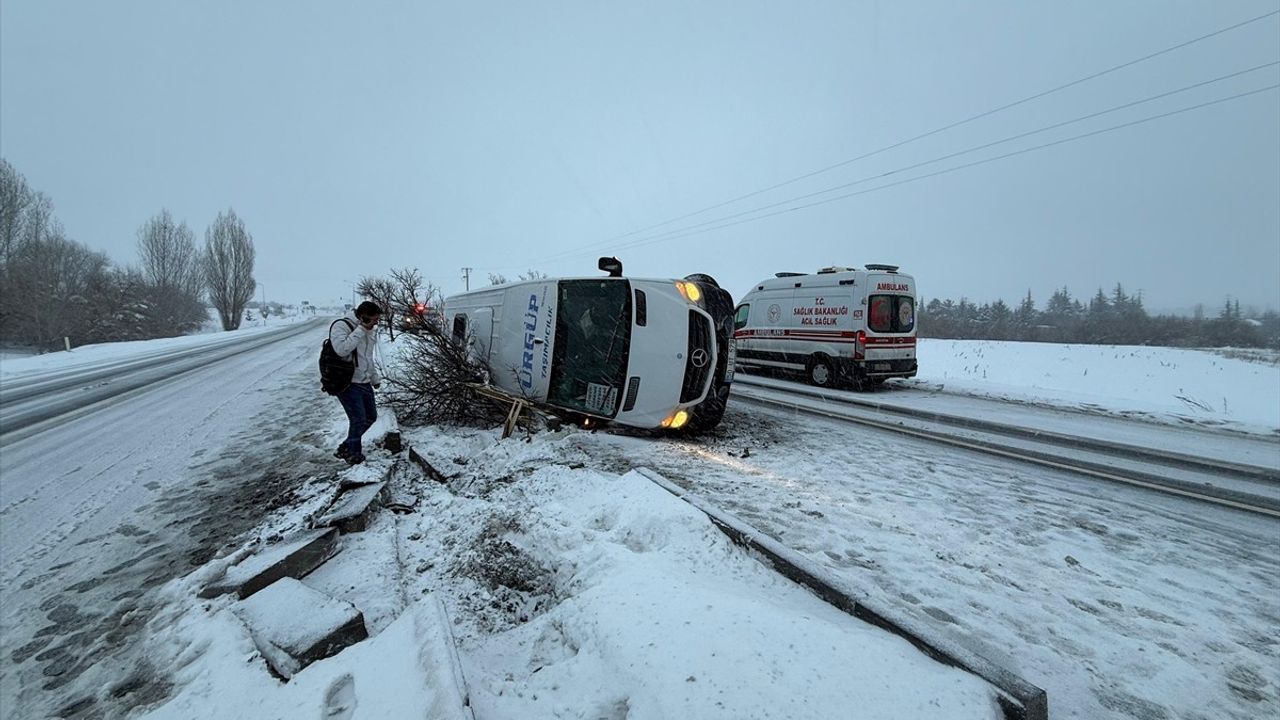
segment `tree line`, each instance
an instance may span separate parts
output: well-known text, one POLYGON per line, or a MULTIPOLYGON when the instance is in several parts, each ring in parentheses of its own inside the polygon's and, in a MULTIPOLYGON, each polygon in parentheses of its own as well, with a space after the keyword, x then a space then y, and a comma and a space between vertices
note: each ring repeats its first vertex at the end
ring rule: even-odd
POLYGON ((1266 347, 1280 349, 1280 313, 1270 310, 1252 317, 1245 317, 1237 300, 1227 299, 1214 317, 1208 317, 1201 305, 1193 317, 1169 315, 1150 315, 1144 307, 1141 294, 1129 295, 1118 282, 1110 294, 1100 289, 1085 303, 1073 298, 1066 287, 1055 290, 1042 311, 1037 307, 1030 291, 1015 307, 1002 299, 980 305, 963 298, 958 301, 934 298, 919 307, 918 334, 923 337, 959 339, 984 339, 1096 344, 1149 345, 1179 347, 1266 347))
POLYGON ((206 301, 217 310, 223 330, 237 330, 257 284, 253 276, 255 252, 252 236, 232 208, 220 213, 205 231, 203 248, 197 246, 194 231, 163 208, 137 229, 138 266, 116 267, 106 255, 68 237, 54 213, 52 199, 29 186, 25 177, 6 161, 0 161, 0 342, 46 351, 64 348, 64 337, 75 345, 176 336, 198 329, 207 319, 206 301))

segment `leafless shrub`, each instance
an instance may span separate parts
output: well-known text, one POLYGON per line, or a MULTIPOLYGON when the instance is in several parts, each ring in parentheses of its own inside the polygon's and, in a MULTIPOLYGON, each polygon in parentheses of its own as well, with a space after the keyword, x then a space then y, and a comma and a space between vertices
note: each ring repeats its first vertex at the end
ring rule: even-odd
POLYGON ((396 329, 416 328, 425 318, 427 309, 432 306, 439 307, 441 294, 433 285, 424 282, 419 271, 415 268, 391 269, 389 277, 366 276, 361 278, 356 288, 361 295, 377 303, 383 310, 382 321, 388 329, 389 338, 394 342, 396 329))
POLYGON ((356 288, 358 294, 378 304, 383 310, 384 316, 389 315, 390 306, 395 293, 394 283, 388 278, 372 276, 363 276, 358 282, 356 288))
POLYGON ((394 409, 400 422, 409 425, 444 424, 480 427, 492 427, 503 422, 510 404, 495 401, 477 392, 474 384, 486 382, 490 372, 488 366, 470 356, 469 343, 455 339, 434 326, 424 325, 418 332, 402 335, 399 342, 408 344, 397 351, 401 361, 387 373, 385 397, 394 409))

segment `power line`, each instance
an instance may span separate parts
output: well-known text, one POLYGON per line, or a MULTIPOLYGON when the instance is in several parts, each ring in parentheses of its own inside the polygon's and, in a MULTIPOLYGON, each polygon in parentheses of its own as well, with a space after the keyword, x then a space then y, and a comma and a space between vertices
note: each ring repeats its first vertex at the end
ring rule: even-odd
MULTIPOLYGON (((1280 61, 1275 61, 1228 74, 1064 121, 920 162, 872 175, 850 182, 712 219, 704 222, 679 228, 652 236, 643 240, 660 240, 672 236, 684 237, 686 233, 697 229, 816 197, 888 177, 1031 136, 1164 98, 1268 68, 1280 65, 1280 61)), ((581 249, 553 254, 545 259, 549 261, 581 254, 581 249)), ((620 249, 635 247, 630 242, 616 246, 620 249)))
MULTIPOLYGON (((685 228, 657 236, 642 239, 619 246, 623 250, 664 241, 678 239, 818 206, 974 167, 1043 149, 1130 127, 1258 94, 1280 88, 1280 83, 1264 87, 1124 123, 992 157, 862 190, 772 212, 699 229, 685 228)), ((718 222, 737 216, 728 216, 712 222, 718 222)), ((766 208, 758 208, 754 213, 766 208)))
POLYGON ((1275 10, 1205 34, 1123 63, 1105 69, 1052 88, 909 138, 761 189, 744 194, 695 211, 600 241, 588 244, 567 252, 575 255, 587 250, 608 245, 614 242, 705 213, 745 199, 757 196, 906 145, 1041 98, 1175 51, 1280 14, 1280 10, 1275 10))

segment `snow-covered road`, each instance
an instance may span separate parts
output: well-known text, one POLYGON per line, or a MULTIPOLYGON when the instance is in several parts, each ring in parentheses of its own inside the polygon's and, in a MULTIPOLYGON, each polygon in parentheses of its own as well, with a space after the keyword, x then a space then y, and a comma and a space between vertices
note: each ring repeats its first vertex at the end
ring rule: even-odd
POLYGON ((715 438, 698 442, 663 443, 600 433, 577 440, 583 456, 619 469, 646 463, 714 504, 733 513, 868 592, 875 602, 908 609, 923 621, 978 639, 1005 656, 1005 666, 1048 691, 1054 718, 1258 718, 1280 713, 1280 645, 1275 638, 1280 616, 1280 523, 1271 519, 1223 509, 822 420, 736 405, 715 438))
POLYGON ((165 692, 167 680, 132 648, 132 635, 152 613, 151 590, 205 562, 223 543, 258 526, 272 508, 287 504, 295 486, 334 469, 316 429, 330 425, 337 406, 314 387, 315 333, 307 333, 230 357, 172 380, 117 398, 93 413, 5 446, 0 454, 0 605, 3 609, 0 663, 0 715, 17 718, 38 717, 69 708, 89 717, 111 716, 165 692), (102 686, 112 687, 118 706, 107 708, 78 703, 102 686))
MULTIPOLYGON (((783 631, 809 596, 781 599, 792 591, 718 540, 697 548, 710 526, 636 485, 635 466, 651 467, 718 507, 726 509, 866 593, 870 600, 986 646, 1007 668, 1048 691, 1052 717, 1113 720, 1231 719, 1280 716, 1280 522, 849 425, 731 403, 724 425, 706 439, 678 441, 573 430, 499 442, 496 431, 412 428, 405 437, 457 482, 456 493, 424 480, 422 512, 399 519, 387 517, 310 581, 363 607, 374 633, 387 629, 407 597, 442 595, 459 623, 464 664, 477 683, 479 707, 507 716, 625 716, 662 717, 662 707, 702 708, 705 717, 732 717, 715 696, 749 676, 721 668, 732 642, 695 659, 674 622, 669 635, 645 637, 630 618, 576 595, 571 574, 555 609, 530 622, 512 620, 480 581, 497 570, 480 550, 511 547, 548 567, 587 568, 604 559, 624 580, 613 597, 626 600, 639 584, 660 582, 690 562, 713 577, 746 578, 772 614, 706 615, 705 622, 729 632, 783 631), (687 560, 669 568, 653 562, 663 545, 687 560), (668 655, 699 669, 672 679, 668 655), (631 673, 639 649, 652 671, 631 673)), ((157 717, 225 717, 207 699, 245 688, 238 717, 294 717, 292 700, 256 664, 240 626, 189 600, 192 578, 167 583, 204 564, 226 542, 304 525, 342 469, 327 453, 343 422, 337 405, 314 389, 314 338, 306 334, 173 380, 37 436, 5 446, 0 456, 1 714, 7 717, 119 717, 128 709, 170 696, 175 702, 157 717), (168 658, 188 662, 175 677, 150 665, 134 640, 143 626, 168 658), (155 595, 162 586, 191 606, 161 609, 155 595)), ((1034 373, 1038 387, 1000 390, 1001 403, 930 391, 921 402, 938 411, 1003 415, 1027 426, 1075 424, 1127 442, 1158 433, 1153 445, 1229 458, 1245 453, 1273 461, 1280 450, 1267 405, 1278 371, 1272 366, 1238 368, 1212 358, 1206 387, 1185 373, 1163 395, 1227 398, 1193 412, 1191 425, 1247 431, 1251 435, 1203 433, 1125 421, 1127 406, 1144 419, 1185 424, 1181 413, 1126 398, 1104 407, 1069 382, 1081 367, 1069 359, 1034 373), (1052 412, 1055 392, 1090 414, 1052 412)), ((802 688, 819 707, 843 706, 847 680, 807 669, 803 651, 780 664, 775 637, 749 651, 784 684, 766 696, 778 717, 802 688)), ((1112 350, 1114 368, 1090 348, 1089 377, 1148 377, 1141 357, 1112 350)), ((999 351, 1021 366, 1046 348, 984 349, 982 374, 999 351)), ((881 699, 884 718, 916 698, 897 690, 881 699)), ((841 649, 827 665, 848 657, 875 664, 875 652, 841 649)), ((982 693, 955 707, 983 713, 982 693)), ((345 652, 319 673, 343 674, 345 652)), ((705 608, 674 601, 663 615, 705 608)), ((1150 360, 1165 369, 1170 359, 1157 352, 1150 360)))

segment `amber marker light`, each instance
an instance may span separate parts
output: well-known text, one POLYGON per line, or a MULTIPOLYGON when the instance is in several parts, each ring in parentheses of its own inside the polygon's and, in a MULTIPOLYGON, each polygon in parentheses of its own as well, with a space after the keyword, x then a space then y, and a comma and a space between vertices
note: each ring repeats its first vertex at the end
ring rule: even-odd
POLYGON ((680 281, 676 281, 675 285, 680 293, 690 302, 699 303, 702 297, 702 292, 696 284, 690 282, 680 281))

